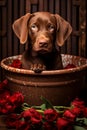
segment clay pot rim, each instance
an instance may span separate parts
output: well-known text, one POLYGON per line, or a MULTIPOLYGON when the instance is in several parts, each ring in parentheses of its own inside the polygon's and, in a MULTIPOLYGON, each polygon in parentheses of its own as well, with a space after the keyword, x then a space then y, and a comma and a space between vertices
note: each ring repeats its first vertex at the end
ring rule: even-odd
MULTIPOLYGON (((12 72, 23 74, 27 74, 31 75, 29 74, 34 75, 53 75, 62 74, 73 73, 77 71, 86 70, 87 69, 87 59, 83 57, 77 56, 74 57, 80 58, 79 57, 85 60, 86 62, 86 64, 80 65, 82 66, 76 66, 78 67, 68 69, 54 70, 47 71, 47 70, 40 73, 35 73, 34 71, 30 70, 21 69, 12 67, 5 64, 5 61, 12 58, 17 57, 20 59, 21 57, 21 55, 15 55, 17 56, 13 56, 5 58, 1 61, 1 67, 6 70, 12 72)), ((75 55, 63 54, 61 55, 73 56, 75 55)))

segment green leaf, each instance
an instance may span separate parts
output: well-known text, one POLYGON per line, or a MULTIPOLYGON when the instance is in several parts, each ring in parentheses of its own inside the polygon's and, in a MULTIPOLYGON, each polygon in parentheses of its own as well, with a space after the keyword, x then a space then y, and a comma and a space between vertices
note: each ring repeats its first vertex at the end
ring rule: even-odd
POLYGON ((87 118, 76 118, 76 122, 79 126, 84 125, 86 125, 87 127, 87 118))
POLYGON ((29 104, 25 103, 21 104, 25 107, 31 107, 29 104))
POLYGON ((25 110, 30 108, 31 106, 30 107, 27 103, 23 103, 22 106, 22 110, 25 110))
POLYGON ((87 125, 87 118, 84 118, 84 124, 87 125))
POLYGON ((45 103, 41 105, 41 109, 44 110, 50 108, 54 109, 52 104, 45 98, 41 96, 41 100, 45 103))
POLYGON ((41 110, 44 110, 42 111, 46 110, 46 104, 42 104, 41 106, 41 110))
POLYGON ((76 126, 74 126, 74 130, 86 130, 84 127, 76 126))

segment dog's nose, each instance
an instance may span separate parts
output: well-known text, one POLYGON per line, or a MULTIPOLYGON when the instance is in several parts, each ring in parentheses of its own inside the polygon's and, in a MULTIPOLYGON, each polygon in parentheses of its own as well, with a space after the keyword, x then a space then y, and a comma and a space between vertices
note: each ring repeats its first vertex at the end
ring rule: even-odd
POLYGON ((46 42, 40 42, 39 45, 41 47, 47 47, 48 45, 48 43, 46 42))

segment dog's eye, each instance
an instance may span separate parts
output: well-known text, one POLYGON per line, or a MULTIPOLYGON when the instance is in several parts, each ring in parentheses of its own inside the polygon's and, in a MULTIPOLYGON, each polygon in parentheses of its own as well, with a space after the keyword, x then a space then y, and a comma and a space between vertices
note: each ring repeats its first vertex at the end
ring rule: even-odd
POLYGON ((32 25, 31 26, 32 31, 38 31, 38 29, 37 25, 34 24, 32 25))
POLYGON ((48 28, 50 32, 53 32, 55 29, 54 25, 49 25, 48 28))

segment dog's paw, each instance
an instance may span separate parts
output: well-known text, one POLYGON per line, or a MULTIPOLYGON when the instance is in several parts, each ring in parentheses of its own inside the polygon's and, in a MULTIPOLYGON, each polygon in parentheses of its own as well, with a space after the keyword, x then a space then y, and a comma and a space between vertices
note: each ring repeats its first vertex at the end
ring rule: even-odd
POLYGON ((36 73, 40 73, 45 70, 46 70, 46 66, 42 64, 32 64, 30 69, 34 71, 36 73))

